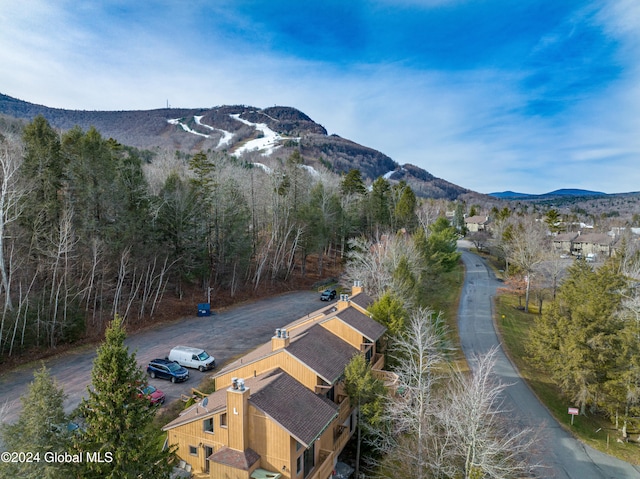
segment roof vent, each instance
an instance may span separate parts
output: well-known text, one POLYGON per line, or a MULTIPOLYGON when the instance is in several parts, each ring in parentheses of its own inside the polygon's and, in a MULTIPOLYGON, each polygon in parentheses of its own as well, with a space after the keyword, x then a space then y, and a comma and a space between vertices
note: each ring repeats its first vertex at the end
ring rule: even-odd
POLYGON ((281 331, 282 335, 282 338, 285 339, 288 337, 288 333, 286 329, 282 329, 281 331))
POLYGON ((240 391, 244 391, 245 390, 245 386, 244 379, 238 379, 237 382, 238 388, 240 391))
POLYGON ((238 379, 237 377, 233 377, 232 380, 232 388, 233 390, 237 390, 238 388, 238 379))
POLYGON ((275 332, 275 336, 278 338, 279 338, 283 337, 281 336, 282 332, 280 328, 277 328, 275 332))

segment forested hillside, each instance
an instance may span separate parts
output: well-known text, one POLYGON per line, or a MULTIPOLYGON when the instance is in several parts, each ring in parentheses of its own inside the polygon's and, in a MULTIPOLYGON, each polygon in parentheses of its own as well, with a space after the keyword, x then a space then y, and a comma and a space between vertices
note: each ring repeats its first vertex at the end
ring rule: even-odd
POLYGON ((304 277, 313 263, 313 273, 318 279, 326 275, 326 264, 339 265, 349 239, 358 236, 374 237, 382 231, 415 230, 417 198, 409 186, 379 178, 367 187, 358 169, 340 177, 327 169, 309 169, 297 149, 276 161, 276 168, 262 168, 249 161, 223 152, 174 153, 152 154, 103 137, 98 130, 74 128, 60 135, 42 116, 23 127, 15 122, 4 122, 0 145, 0 252, 0 296, 3 312, 0 328, 0 358, 6 358, 31 348, 50 348, 103 332, 104 325, 118 312, 130 327, 158 316, 167 301, 182 301, 186 311, 192 312, 195 303, 257 290, 265 285, 285 285, 295 275, 304 277))
POLYGON ((326 168, 338 174, 345 174, 352 169, 360 170, 364 180, 372 181, 383 175, 393 184, 403 179, 419 196, 431 198, 460 199, 471 195, 480 196, 464 188, 433 176, 421 168, 411 165, 401 165, 383 153, 334 134, 328 135, 326 129, 301 111, 291 107, 275 106, 262 109, 245 105, 229 105, 206 108, 162 108, 153 110, 109 111, 68 110, 38 105, 0 94, 0 114, 31 122, 37 115, 42 115, 54 129, 64 132, 78 126, 85 131, 94 126, 105 138, 113 138, 120 143, 159 154, 165 151, 180 151, 189 154, 205 151, 231 154, 272 167, 273 162, 289 156, 297 149, 308 166, 326 168))

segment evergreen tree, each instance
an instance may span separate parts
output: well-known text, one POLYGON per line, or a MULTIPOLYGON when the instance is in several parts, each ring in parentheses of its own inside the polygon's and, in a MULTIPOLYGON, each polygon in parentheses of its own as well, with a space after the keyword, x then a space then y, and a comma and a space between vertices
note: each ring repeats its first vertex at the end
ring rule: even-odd
POLYGON ((24 129, 23 137, 25 152, 21 170, 21 176, 29 186, 29 193, 23 197, 23 211, 21 217, 21 222, 30 235, 30 247, 33 253, 37 255, 44 254, 49 245, 51 233, 56 230, 64 208, 62 191, 65 181, 65 163, 61 154, 60 138, 43 116, 39 115, 29 124, 24 129))
POLYGON ((552 233, 558 233, 560 230, 560 223, 561 219, 558 211, 554 209, 550 209, 545 216, 545 222, 552 233))
POLYGON ((343 195, 366 195, 366 188, 363 180, 361 174, 360 170, 356 169, 352 169, 346 174, 342 180, 340 187, 343 195))
POLYGON ((357 439, 356 464, 355 477, 359 477, 360 454, 362 434, 363 421, 370 423, 375 423, 383 411, 383 403, 382 399, 384 392, 384 386, 382 382, 374 377, 371 369, 371 365, 366 361, 362 354, 355 355, 345 369, 345 389, 352 405, 356 406, 358 411, 357 430, 357 439))
POLYGON ((417 246, 421 246, 420 251, 427 265, 430 274, 432 275, 450 271, 455 267, 460 258, 460 253, 457 252, 457 241, 458 235, 454 227, 450 225, 447 219, 443 217, 439 217, 434 223, 429 226, 429 234, 425 239, 420 233, 416 239, 417 246))
POLYGON ((557 298, 536 321, 535 326, 532 331, 529 352, 538 364, 545 368, 560 387, 562 391, 579 405, 584 413, 587 406, 594 408, 605 399, 605 392, 609 374, 615 367, 620 348, 619 335, 621 324, 616 312, 620 304, 620 292, 624 286, 623 279, 609 266, 604 266, 595 271, 584 261, 577 261, 569 268, 567 278, 559 289, 557 298))
POLYGON ((398 196, 397 202, 395 203, 394 214, 396 229, 404 228, 409 232, 413 232, 418 225, 418 221, 416 213, 417 199, 412 189, 403 180, 399 184, 394 187, 398 196))
POLYGON ((67 427, 67 422, 63 407, 65 395, 62 389, 57 386, 49 371, 43 365, 41 369, 34 372, 34 380, 30 385, 26 394, 21 398, 23 409, 16 423, 2 426, 0 442, 3 446, 3 450, 34 453, 39 455, 39 461, 10 463, 0 462, 0 477, 11 477, 23 479, 57 479, 67 477, 69 472, 67 464, 56 462, 46 462, 44 453, 63 453, 70 444, 70 434, 67 427))
POLYGON ((376 321, 384 325, 388 330, 388 334, 393 337, 402 334, 405 328, 405 325, 408 319, 408 313, 404 306, 404 302, 391 291, 386 291, 381 297, 368 308, 368 310, 376 321))
POLYGON ((75 449, 84 455, 99 453, 105 462, 84 461, 78 465, 80 478, 169 478, 171 468, 169 461, 173 451, 160 449, 159 433, 151 429, 154 413, 147 399, 138 394, 137 387, 145 383, 145 374, 137 364, 135 353, 130 353, 124 343, 126 335, 121 319, 117 315, 106 331, 105 340, 98 350, 92 371, 92 383, 88 391, 88 398, 84 399, 80 407, 85 417, 86 428, 83 434, 76 436, 75 449))

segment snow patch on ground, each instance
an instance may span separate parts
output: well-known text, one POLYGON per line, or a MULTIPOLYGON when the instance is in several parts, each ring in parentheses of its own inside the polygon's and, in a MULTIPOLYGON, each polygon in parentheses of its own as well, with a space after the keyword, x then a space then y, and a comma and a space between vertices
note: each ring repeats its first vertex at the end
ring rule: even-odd
MULTIPOLYGON (((194 116, 194 119, 197 124, 210 130, 213 131, 222 133, 222 138, 220 139, 216 148, 220 148, 228 145, 231 141, 234 135, 233 133, 220 129, 215 128, 209 125, 205 124, 201 122, 203 116, 194 116)), ((211 135, 201 133, 192 129, 184 123, 179 119, 167 119, 168 124, 176 125, 180 126, 183 130, 189 133, 207 138, 211 138, 211 135)))
POLYGON ((270 174, 274 171, 263 163, 253 162, 253 166, 254 165, 260 168, 266 172, 266 173, 270 174))
POLYGON ((178 125, 185 131, 189 133, 207 138, 210 138, 210 135, 204 134, 196 131, 190 128, 185 124, 180 121, 180 119, 167 119, 167 123, 174 125, 178 125))
POLYGON ((311 175, 316 177, 320 175, 318 171, 316 169, 309 165, 300 165, 300 168, 302 168, 308 171, 311 175))
POLYGON ((240 114, 230 114, 231 117, 247 125, 252 126, 263 133, 263 137, 254 139, 249 141, 234 152, 234 155, 238 156, 246 152, 258 150, 259 151, 263 151, 262 156, 268 156, 281 146, 279 143, 283 138, 283 137, 271 129, 264 123, 254 123, 241 118, 240 119, 240 114))
POLYGON ((218 143, 217 148, 220 148, 229 145, 233 138, 234 134, 225 130, 219 129, 203 123, 201 121, 204 116, 194 116, 194 119, 197 124, 213 131, 221 132, 223 136, 218 143))
POLYGON ((395 170, 393 170, 388 172, 383 175, 383 178, 388 180, 395 172, 395 170))

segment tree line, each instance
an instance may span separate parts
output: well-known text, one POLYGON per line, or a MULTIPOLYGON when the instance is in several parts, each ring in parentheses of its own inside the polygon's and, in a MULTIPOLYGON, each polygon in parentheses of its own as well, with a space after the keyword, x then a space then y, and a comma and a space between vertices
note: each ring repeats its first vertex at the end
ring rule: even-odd
POLYGON ((375 237, 380 231, 415 230, 419 222, 416 195, 404 182, 393 185, 381 177, 368 186, 357 169, 341 177, 326 170, 309 171, 298 149, 276 162, 277 168, 268 169, 225 153, 201 151, 194 154, 141 151, 102 137, 95 127, 83 132, 79 127, 63 133, 54 130, 43 117, 37 117, 20 131, 5 129, 0 135, 0 293, 2 316, 0 327, 0 359, 34 347, 49 348, 81 338, 89 332, 102 332, 109 320, 119 313, 127 325, 151 319, 168 297, 182 298, 193 290, 204 302, 221 292, 233 296, 241 290, 256 290, 264 285, 286 281, 295 274, 306 275, 310 256, 317 258, 317 272, 321 277, 328 261, 339 264, 353 237, 375 237))

